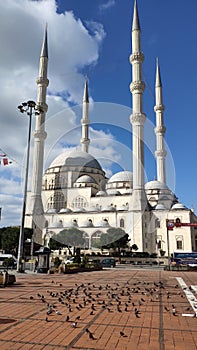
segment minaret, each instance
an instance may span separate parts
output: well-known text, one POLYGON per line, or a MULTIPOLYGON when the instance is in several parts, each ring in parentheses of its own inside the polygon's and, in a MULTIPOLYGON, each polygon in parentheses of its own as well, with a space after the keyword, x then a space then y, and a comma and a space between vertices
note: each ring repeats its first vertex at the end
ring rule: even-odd
POLYGON ((44 142, 47 135, 45 131, 45 117, 48 107, 46 103, 46 94, 47 88, 49 81, 47 77, 48 59, 47 31, 47 26, 45 30, 42 48, 40 58, 39 75, 36 81, 38 88, 37 103, 37 107, 39 112, 36 116, 36 119, 34 135, 34 156, 33 161, 32 184, 32 204, 33 226, 35 228, 42 229, 42 223, 43 207, 41 195, 42 187, 43 166, 44 156, 44 142))
POLYGON ((165 184, 166 184, 166 177, 165 158, 167 153, 165 149, 164 141, 164 137, 166 129, 164 125, 163 118, 163 113, 165 108, 163 104, 162 93, 162 86, 160 72, 159 64, 157 58, 156 63, 156 75, 155 94, 156 104, 154 108, 154 110, 156 114, 156 125, 155 129, 156 139, 156 149, 155 154, 157 166, 157 180, 165 184))
POLYGON ((80 141, 81 143, 83 153, 84 152, 88 153, 88 149, 90 141, 89 136, 89 124, 90 122, 88 116, 89 109, 89 105, 88 86, 88 82, 86 77, 85 82, 84 88, 83 103, 83 109, 81 122, 82 128, 82 137, 80 141))
POLYGON ((130 121, 132 125, 133 151, 133 199, 132 210, 144 210, 146 205, 146 198, 144 188, 144 125, 146 118, 145 114, 143 112, 143 93, 145 88, 145 84, 142 80, 142 64, 144 59, 144 55, 141 51, 141 42, 140 33, 141 35, 138 13, 137 4, 135 0, 134 5, 134 11, 132 29, 132 53, 130 56, 130 62, 132 65, 132 82, 130 85, 130 90, 132 94, 132 100, 133 112, 130 117, 130 121))

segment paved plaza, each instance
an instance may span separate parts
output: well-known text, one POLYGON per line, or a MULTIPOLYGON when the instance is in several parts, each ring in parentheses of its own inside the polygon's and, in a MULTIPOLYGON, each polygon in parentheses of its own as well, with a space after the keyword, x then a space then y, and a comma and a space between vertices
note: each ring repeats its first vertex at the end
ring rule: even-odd
POLYGON ((83 349, 111 350, 115 349, 124 350, 176 350, 197 350, 197 317, 194 317, 197 306, 197 272, 164 271, 159 269, 139 269, 118 267, 114 269, 106 269, 101 271, 66 275, 62 274, 49 275, 37 274, 16 274, 16 284, 0 289, 0 349, 27 350, 55 349, 59 350, 68 349, 72 350, 83 349))

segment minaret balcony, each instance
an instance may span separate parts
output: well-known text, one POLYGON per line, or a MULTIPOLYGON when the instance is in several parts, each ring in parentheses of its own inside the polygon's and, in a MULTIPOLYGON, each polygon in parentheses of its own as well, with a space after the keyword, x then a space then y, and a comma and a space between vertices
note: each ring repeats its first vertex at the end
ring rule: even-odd
POLYGON ((145 83, 141 81, 133 81, 130 85, 130 92, 133 93, 143 93, 145 89, 145 83))
POLYGON ((138 61, 139 62, 143 63, 144 59, 144 54, 141 52, 135 52, 131 54, 129 58, 131 64, 134 62, 138 61))
POLYGON ((138 125, 142 125, 144 124, 146 119, 146 115, 142 113, 134 113, 130 116, 130 120, 131 124, 138 125))
POLYGON ((160 105, 156 105, 154 108, 155 113, 156 112, 159 111, 163 112, 165 110, 165 106, 161 104, 160 105))

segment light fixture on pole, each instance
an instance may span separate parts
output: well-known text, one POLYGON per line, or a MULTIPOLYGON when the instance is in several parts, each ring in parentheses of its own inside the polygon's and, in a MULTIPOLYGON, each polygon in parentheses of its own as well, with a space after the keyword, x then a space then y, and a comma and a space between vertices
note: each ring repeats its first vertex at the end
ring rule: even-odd
POLYGON ((22 113, 26 113, 29 117, 28 142, 27 140, 27 152, 26 161, 25 176, 24 191, 23 202, 22 215, 20 231, 19 238, 18 252, 17 265, 17 271, 20 272, 24 272, 23 260, 24 256, 23 257, 24 247, 24 228, 25 218, 26 208, 27 188, 28 180, 29 164, 30 144, 31 136, 31 132, 32 116, 33 114, 37 115, 40 114, 40 110, 36 107, 36 102, 30 100, 27 102, 25 102, 18 106, 19 111, 22 113))

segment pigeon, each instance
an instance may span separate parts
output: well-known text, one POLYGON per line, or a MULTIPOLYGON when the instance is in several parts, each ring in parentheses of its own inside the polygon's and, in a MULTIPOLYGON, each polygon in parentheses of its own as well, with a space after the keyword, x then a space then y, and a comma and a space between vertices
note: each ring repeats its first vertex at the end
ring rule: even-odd
POLYGON ((125 337, 127 337, 127 335, 124 335, 126 334, 122 331, 120 331, 120 336, 125 337))
POLYGON ((164 309, 168 312, 169 310, 165 305, 164 309))
POLYGON ((172 310, 173 316, 177 316, 176 310, 174 306, 172 310))
POLYGON ((76 328, 77 326, 77 322, 73 322, 72 325, 73 328, 76 328))
POLYGON ((62 315, 60 311, 56 310, 56 314, 58 315, 62 315))
POLYGON ((69 320, 69 316, 66 316, 66 317, 65 321, 68 322, 69 320))
POLYGON ((86 329, 87 334, 88 332, 89 338, 89 339, 93 340, 97 340, 96 339, 93 334, 92 331, 91 333, 89 329, 86 329))

